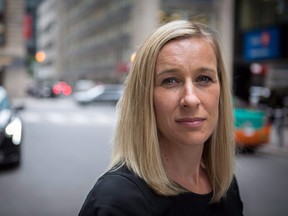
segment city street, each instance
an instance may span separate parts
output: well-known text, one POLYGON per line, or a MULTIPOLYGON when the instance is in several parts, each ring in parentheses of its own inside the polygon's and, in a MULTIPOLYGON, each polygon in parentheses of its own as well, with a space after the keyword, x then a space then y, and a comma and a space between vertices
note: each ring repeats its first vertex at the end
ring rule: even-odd
MULTIPOLYGON (((96 104, 82 107, 75 104, 69 99, 58 98, 54 99, 30 99, 24 100, 25 108, 21 113, 24 124, 24 136, 22 165, 18 168, 0 169, 0 216, 24 216, 28 215, 51 216, 66 216, 77 215, 88 192, 109 163, 109 157, 111 149, 111 140, 116 119, 115 106, 111 104, 96 104)), ((267 151, 253 154, 242 154, 237 156, 236 165, 236 174, 240 188, 241 195, 244 203, 244 216, 270 216, 274 215, 281 216, 287 215, 288 209, 287 203, 288 185, 288 155, 271 154, 267 151)))

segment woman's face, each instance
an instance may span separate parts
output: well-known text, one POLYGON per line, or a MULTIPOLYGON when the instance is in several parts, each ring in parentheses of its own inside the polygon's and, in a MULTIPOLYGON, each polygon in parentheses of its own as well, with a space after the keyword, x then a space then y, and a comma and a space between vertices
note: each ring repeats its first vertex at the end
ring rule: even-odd
POLYGON ((215 52, 210 44, 203 39, 197 38, 191 38, 187 39, 181 39, 172 41, 166 44, 161 50, 158 56, 156 64, 154 94, 153 96, 156 120, 159 133, 159 141, 161 145, 203 145, 213 132, 217 124, 218 116, 218 106, 220 94, 220 87, 217 72, 217 64, 215 52))

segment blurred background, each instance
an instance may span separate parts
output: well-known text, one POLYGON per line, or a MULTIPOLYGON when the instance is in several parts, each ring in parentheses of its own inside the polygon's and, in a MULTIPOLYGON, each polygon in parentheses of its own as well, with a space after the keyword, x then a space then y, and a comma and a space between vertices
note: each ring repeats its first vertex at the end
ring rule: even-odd
POLYGON ((244 214, 250 216, 287 215, 288 209, 286 203, 288 188, 288 21, 288 0, 102 0, 0 0, 0 168, 0 216, 25 215, 77 215, 88 192, 108 165, 111 148, 111 139, 117 117, 115 107, 123 91, 123 84, 138 46, 156 27, 169 21, 179 19, 196 20, 209 24, 218 30, 223 42, 224 54, 234 94, 235 116, 235 137, 239 154, 237 154, 236 171, 244 204, 244 214))

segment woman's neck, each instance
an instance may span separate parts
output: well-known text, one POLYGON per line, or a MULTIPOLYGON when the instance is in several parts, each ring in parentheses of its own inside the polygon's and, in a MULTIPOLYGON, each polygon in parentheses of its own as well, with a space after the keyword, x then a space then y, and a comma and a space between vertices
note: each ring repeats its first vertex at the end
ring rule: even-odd
POLYGON ((201 164, 203 146, 184 146, 180 147, 175 145, 171 146, 161 144, 162 160, 163 164, 166 172, 169 178, 189 191, 200 194, 206 194, 211 192, 211 188, 208 176, 206 171, 201 164))

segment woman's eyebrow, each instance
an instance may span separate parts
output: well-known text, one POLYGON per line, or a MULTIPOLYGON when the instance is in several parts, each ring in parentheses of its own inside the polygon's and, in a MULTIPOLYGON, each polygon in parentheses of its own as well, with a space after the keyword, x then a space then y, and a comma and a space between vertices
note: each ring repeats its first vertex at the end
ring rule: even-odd
MULTIPOLYGON (((177 72, 178 71, 180 70, 176 68, 169 68, 167 69, 160 70, 160 72, 155 74, 157 75, 155 76, 159 76, 165 74, 172 74, 177 72)), ((209 67, 200 67, 198 68, 194 71, 201 72, 216 73, 217 73, 217 70, 214 69, 209 67)))
POLYGON ((155 76, 159 76, 165 74, 172 74, 178 71, 180 71, 176 68, 170 68, 166 69, 160 70, 160 72, 155 74, 157 75, 155 76))
POLYGON ((214 69, 209 67, 201 67, 197 69, 197 71, 202 72, 217 73, 217 70, 214 69))

